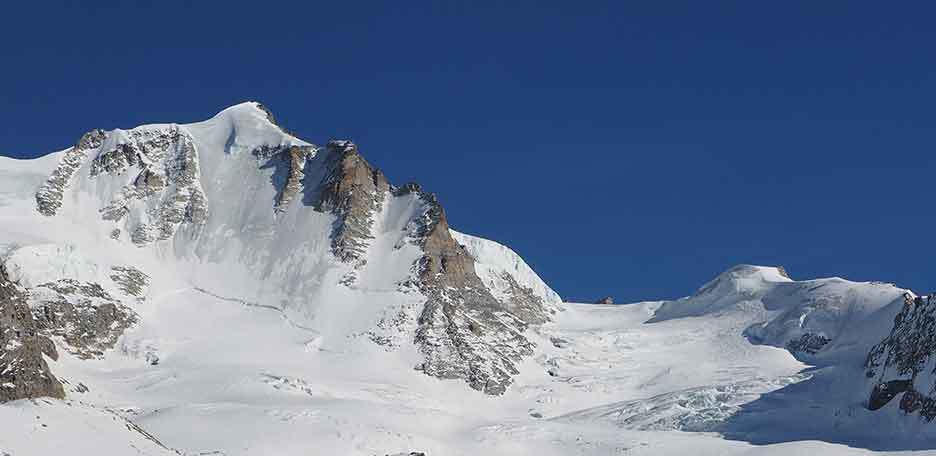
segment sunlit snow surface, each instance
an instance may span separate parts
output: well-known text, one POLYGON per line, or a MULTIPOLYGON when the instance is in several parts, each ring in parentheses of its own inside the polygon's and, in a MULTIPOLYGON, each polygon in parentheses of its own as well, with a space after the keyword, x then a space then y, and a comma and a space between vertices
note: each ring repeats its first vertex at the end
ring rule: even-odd
POLYGON ((901 290, 889 286, 833 280, 794 282, 773 268, 745 267, 726 272, 689 299, 612 306, 563 303, 510 248, 468 235, 452 233, 478 259, 477 274, 498 294, 504 271, 557 309, 553 322, 527 330, 538 347, 506 394, 497 398, 480 394, 458 380, 444 381, 413 370, 422 359, 411 340, 424 295, 401 286, 421 251, 406 240, 405 222, 419 209, 416 198, 396 198, 375 216, 375 238, 369 242, 368 261, 351 287, 338 285, 350 270, 328 257, 330 215, 311 211, 297 200, 279 216, 272 217, 272 170, 258 170, 248 151, 258 145, 307 144, 271 126, 263 113, 247 104, 228 109, 212 120, 183 126, 195 139, 211 215, 199 237, 180 230, 175 239, 143 248, 111 238, 96 209, 106 204, 115 182, 78 183, 70 189, 61 213, 53 219, 36 214, 33 193, 57 163, 60 153, 25 162, 0 157, 0 253, 12 276, 25 285, 65 276, 94 281, 115 265, 132 265, 152 276, 147 297, 134 308, 141 318, 102 359, 80 360, 62 349, 59 361, 49 361, 52 372, 66 384, 67 400, 24 400, 0 405, 0 453, 16 456, 65 454, 124 455, 382 455, 421 450, 429 455, 855 455, 872 453, 849 445, 881 449, 925 448, 930 429, 914 418, 901 417, 892 407, 873 415, 862 407, 864 386, 857 356, 888 330, 901 290), (828 355, 801 358, 821 368, 811 368, 782 348, 786 338, 808 329, 835 336, 828 355), (378 323, 398 315, 407 317, 382 330, 378 323), (389 346, 373 343, 374 333, 390 342, 389 346))

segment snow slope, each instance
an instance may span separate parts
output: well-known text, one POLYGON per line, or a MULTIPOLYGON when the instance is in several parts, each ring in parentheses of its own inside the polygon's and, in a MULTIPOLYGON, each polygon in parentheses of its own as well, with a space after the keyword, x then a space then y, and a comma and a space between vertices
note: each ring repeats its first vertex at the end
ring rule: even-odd
POLYGON ((456 241, 465 246, 468 252, 477 260, 476 271, 482 279, 492 290, 497 295, 504 295, 509 288, 504 279, 505 273, 515 280, 519 285, 533 290, 535 295, 539 296, 551 307, 557 308, 562 301, 559 295, 548 286, 527 264, 520 256, 509 248, 499 243, 452 230, 452 234, 456 241))

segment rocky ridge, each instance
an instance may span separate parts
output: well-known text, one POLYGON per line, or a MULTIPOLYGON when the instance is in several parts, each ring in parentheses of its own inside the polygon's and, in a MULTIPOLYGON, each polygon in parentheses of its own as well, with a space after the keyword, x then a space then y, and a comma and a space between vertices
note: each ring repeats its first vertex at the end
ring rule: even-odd
MULTIPOLYGON (((426 374, 442 378, 465 380, 474 389, 493 395, 504 393, 518 371, 516 363, 533 352, 534 344, 522 334, 528 325, 547 322, 549 313, 543 302, 531 289, 522 287, 507 273, 501 279, 508 284, 511 293, 499 301, 476 273, 476 260, 452 236, 444 210, 435 195, 423 191, 416 183, 394 188, 379 170, 372 167, 349 141, 331 141, 327 147, 327 173, 317 193, 316 209, 334 213, 337 218, 332 236, 333 253, 338 258, 357 267, 364 266, 363 258, 372 234, 374 216, 388 198, 416 194, 424 204, 422 213, 409 224, 410 240, 425 252, 414 267, 415 275, 412 284, 428 298, 418 317, 414 341, 426 359, 416 368, 426 374)), ((406 315, 399 315, 394 320, 398 322, 407 321, 406 315)), ((375 342, 385 343, 385 338, 376 337, 375 342)))
POLYGON ((936 353, 936 295, 918 297, 907 293, 901 311, 895 316, 892 330, 886 338, 871 349, 865 362, 865 373, 868 379, 874 381, 868 404, 870 409, 875 410, 881 408, 898 395, 902 395, 899 408, 908 414, 918 414, 929 422, 936 417, 936 357, 932 356, 936 353))
MULTIPOLYGON (((419 325, 415 340, 426 360, 417 368, 428 374, 443 378, 461 378, 466 380, 472 388, 493 395, 502 394, 512 382, 512 376, 519 373, 516 363, 526 356, 533 354, 534 344, 522 334, 530 323, 508 309, 510 302, 498 301, 480 279, 475 270, 475 259, 452 237, 445 213, 435 196, 422 193, 422 199, 427 202, 427 210, 421 218, 416 239, 422 246, 425 253, 419 264, 419 287, 428 299, 418 319, 419 325)), ((518 308, 533 322, 544 322, 545 309, 518 308)))
POLYGON ((359 153, 356 145, 350 141, 332 140, 326 147, 327 158, 325 158, 326 174, 318 192, 318 200, 314 202, 314 207, 320 211, 332 211, 338 218, 331 236, 334 255, 343 261, 363 265, 365 252, 368 241, 373 238, 371 232, 374 214, 379 211, 390 189, 390 185, 381 171, 372 167, 359 153))

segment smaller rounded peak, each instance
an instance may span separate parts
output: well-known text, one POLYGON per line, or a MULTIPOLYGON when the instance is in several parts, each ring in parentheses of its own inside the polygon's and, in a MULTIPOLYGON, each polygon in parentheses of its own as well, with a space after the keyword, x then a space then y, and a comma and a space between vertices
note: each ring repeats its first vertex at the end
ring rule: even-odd
POLYGON ((230 106, 217 113, 213 118, 224 118, 250 116, 255 117, 257 116, 266 118, 271 123, 276 124, 275 119, 271 111, 258 101, 246 101, 241 103, 230 106))
POLYGON ((275 147, 284 146, 311 146, 285 130, 277 124, 271 112, 263 105, 255 101, 248 101, 231 106, 223 110, 210 119, 202 122, 184 125, 187 130, 198 138, 206 138, 211 144, 220 144, 224 149, 229 151, 236 148, 251 150, 263 146, 275 147))
POLYGON ((728 275, 738 277, 761 276, 768 279, 776 279, 774 281, 790 281, 791 279, 783 266, 761 266, 746 264, 741 264, 733 266, 719 276, 724 276, 728 275))
POLYGON ((740 264, 730 268, 722 273, 699 289, 696 295, 708 294, 717 290, 728 292, 736 292, 741 291, 753 292, 762 290, 766 284, 785 282, 793 282, 783 267, 760 266, 745 264, 740 264))

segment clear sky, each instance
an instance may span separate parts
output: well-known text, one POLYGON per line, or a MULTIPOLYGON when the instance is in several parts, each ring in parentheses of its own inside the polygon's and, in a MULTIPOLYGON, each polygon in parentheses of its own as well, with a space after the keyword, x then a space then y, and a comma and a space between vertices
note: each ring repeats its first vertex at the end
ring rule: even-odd
POLYGON ((38 1, 6 3, 0 23, 0 154, 27 157, 69 147, 87 129, 129 127, 144 123, 197 121, 241 100, 260 100, 289 128, 313 143, 335 137, 355 139, 365 156, 398 184, 414 180, 438 194, 455 228, 513 246, 563 297, 587 301, 611 294, 620 302, 683 296, 734 263, 782 265, 797 279, 836 275, 852 279, 889 281, 921 292, 936 289, 934 190, 936 186, 936 28, 933 2, 679 2, 675 1, 489 2, 120 2, 55 3, 38 1))

